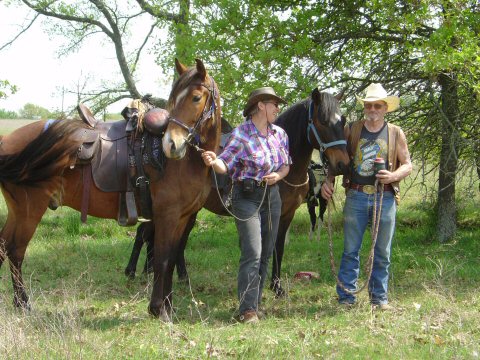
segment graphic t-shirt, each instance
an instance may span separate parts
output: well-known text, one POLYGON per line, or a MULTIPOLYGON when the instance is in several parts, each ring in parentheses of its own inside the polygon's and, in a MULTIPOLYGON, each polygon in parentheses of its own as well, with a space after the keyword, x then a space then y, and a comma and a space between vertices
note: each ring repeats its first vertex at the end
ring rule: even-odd
POLYGON ((374 133, 367 130, 365 126, 363 126, 360 137, 358 142, 353 161, 353 165, 352 182, 357 184, 366 185, 373 185, 375 181, 374 168, 374 160, 377 158, 383 158, 388 165, 388 130, 386 122, 380 131, 374 133))

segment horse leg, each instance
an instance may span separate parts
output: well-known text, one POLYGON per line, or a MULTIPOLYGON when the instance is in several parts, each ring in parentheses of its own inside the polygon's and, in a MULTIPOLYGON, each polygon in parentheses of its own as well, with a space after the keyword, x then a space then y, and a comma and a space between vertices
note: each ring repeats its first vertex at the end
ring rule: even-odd
POLYGON ((129 261, 125 270, 125 275, 130 279, 134 279, 139 256, 143 245, 144 223, 143 223, 138 226, 133 246, 129 261))
POLYGON ((2 189, 8 208, 8 213, 6 222, 0 233, 0 266, 8 256, 14 293, 13 303, 17 307, 29 310, 30 308, 28 296, 26 292, 22 274, 22 267, 23 261, 27 247, 40 221, 48 206, 49 197, 45 196, 42 192, 16 188, 6 190, 2 189), (30 206, 28 200, 36 205, 30 206), (20 204, 27 204, 24 208, 20 204), (19 194, 23 194, 20 198, 19 194))
POLYGON ((309 237, 310 241, 312 239, 316 224, 316 220, 317 218, 315 209, 316 207, 316 205, 307 201, 307 206, 311 225, 309 233, 309 237))
POLYGON ((275 249, 272 264, 272 276, 271 280, 270 289, 275 292, 275 297, 279 298, 285 296, 285 290, 281 286, 280 281, 280 277, 281 267, 284 251, 285 241, 286 235, 293 217, 294 211, 292 215, 287 215, 281 218, 279 225, 277 237, 275 245, 275 249))
POLYGON ((185 259, 185 250, 189 235, 191 232, 195 224, 198 212, 190 217, 181 238, 178 252, 176 264, 177 274, 180 281, 188 282, 189 280, 185 259))
POLYGON ((324 214, 327 208, 327 200, 325 200, 320 194, 319 199, 319 217, 323 223, 324 218, 324 214))
POLYGON ((154 246, 154 234, 155 234, 154 230, 155 228, 153 222, 142 223, 143 233, 142 237, 143 243, 145 243, 147 248, 147 252, 143 272, 144 274, 148 274, 153 272, 153 268, 154 246))
POLYGON ((151 298, 148 310, 151 315, 158 317, 165 322, 171 322, 172 298, 172 284, 173 272, 177 255, 178 246, 180 235, 175 242, 174 230, 169 227, 176 222, 172 220, 168 221, 158 219, 155 225, 154 246, 154 277, 151 298), (170 226, 160 226, 161 224, 170 224, 170 226))

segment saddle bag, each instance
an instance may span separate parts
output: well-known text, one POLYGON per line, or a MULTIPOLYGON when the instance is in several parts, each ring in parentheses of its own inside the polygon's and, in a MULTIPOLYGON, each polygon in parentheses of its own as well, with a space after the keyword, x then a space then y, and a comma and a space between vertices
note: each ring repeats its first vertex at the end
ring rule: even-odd
POLYGON ((98 150, 100 142, 100 135, 97 131, 88 129, 83 129, 74 134, 75 138, 81 139, 82 143, 79 148, 77 152, 77 163, 80 164, 90 163, 93 158, 95 154, 98 150))

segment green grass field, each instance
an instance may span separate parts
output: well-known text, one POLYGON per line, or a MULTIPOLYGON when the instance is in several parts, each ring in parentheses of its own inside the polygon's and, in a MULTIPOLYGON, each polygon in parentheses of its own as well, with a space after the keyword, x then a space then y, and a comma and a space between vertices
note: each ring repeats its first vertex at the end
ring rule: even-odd
MULTIPOLYGON (((267 318, 255 326, 239 324, 234 320, 237 311, 236 280, 239 256, 238 241, 233 220, 202 211, 187 246, 186 256, 191 279, 190 284, 174 281, 174 323, 165 324, 147 314, 153 276, 141 275, 144 253, 140 259, 137 278, 129 282, 123 274, 132 247, 135 228, 121 228, 112 221, 89 217, 87 226, 80 224, 80 214, 68 208, 47 211, 27 251, 23 271, 33 310, 25 314, 12 306, 13 295, 8 262, 0 269, 0 359, 193 359, 213 358, 276 359, 354 359, 478 359, 480 351, 480 220, 478 187, 459 189, 459 232, 454 242, 441 245, 435 239, 432 196, 436 188, 420 185, 416 182, 403 186, 409 188, 398 211, 398 225, 392 249, 392 262, 389 294, 396 311, 388 312, 371 311, 367 293, 360 294, 358 305, 347 310, 337 306, 334 278, 330 272, 327 235, 323 229, 319 240, 308 240, 308 216, 304 204, 298 211, 293 222, 283 264, 282 280, 289 293, 285 299, 276 299, 267 288, 263 294, 267 318), (319 279, 295 281, 294 276, 299 271, 319 272, 319 279)), ((333 214, 334 244, 337 266, 342 250, 341 215, 341 189, 337 189, 337 211, 333 214)), ((0 201, 0 224, 6 220, 6 207, 2 197, 0 201)), ((364 263, 370 242, 367 234, 362 259, 364 263)))

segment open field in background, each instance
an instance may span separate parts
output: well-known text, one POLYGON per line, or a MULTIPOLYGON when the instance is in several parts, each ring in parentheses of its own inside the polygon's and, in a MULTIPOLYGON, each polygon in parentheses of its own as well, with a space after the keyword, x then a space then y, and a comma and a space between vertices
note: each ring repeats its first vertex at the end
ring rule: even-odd
MULTIPOLYGON (((153 277, 141 274, 145 254, 139 261, 137 279, 128 281, 123 273, 130 254, 135 228, 121 228, 113 221, 89 217, 86 225, 80 224, 80 214, 68 208, 47 211, 27 251, 23 271, 32 306, 32 312, 24 313, 15 309, 8 263, 3 264, 0 274, 0 359, 100 359, 229 358, 262 359, 318 358, 337 359, 349 358, 388 359, 478 359, 480 352, 480 220, 478 180, 472 188, 466 175, 459 182, 459 232, 455 241, 442 245, 435 240, 433 202, 436 189, 433 173, 423 183, 419 179, 401 184, 404 190, 408 189, 399 208, 397 230, 392 248, 390 300, 397 310, 387 313, 373 312, 368 302, 368 295, 362 292, 358 305, 347 311, 336 304, 335 281, 329 268, 328 237, 323 229, 318 240, 308 240, 309 221, 305 205, 301 206, 293 222, 283 264, 282 280, 288 291, 286 299, 275 299, 267 288, 264 294, 264 306, 268 317, 255 327, 237 324, 234 319, 237 310, 236 281, 239 253, 237 236, 233 220, 202 211, 188 243, 186 256, 191 278, 190 284, 174 281, 174 324, 164 324, 146 314, 153 277), (316 271, 320 278, 309 281, 293 279, 298 271, 316 271)), ((341 210, 343 201, 342 188, 337 185, 337 209, 333 216, 335 263, 338 267, 342 249, 341 210)), ((6 220, 6 207, 2 196, 0 202, 0 224, 6 220)), ((370 242, 366 241, 361 258, 365 261, 370 242)))
POLYGON ((27 125, 38 120, 15 119, 7 120, 9 119, 0 119, 0 135, 8 134, 9 133, 20 127, 27 125))

